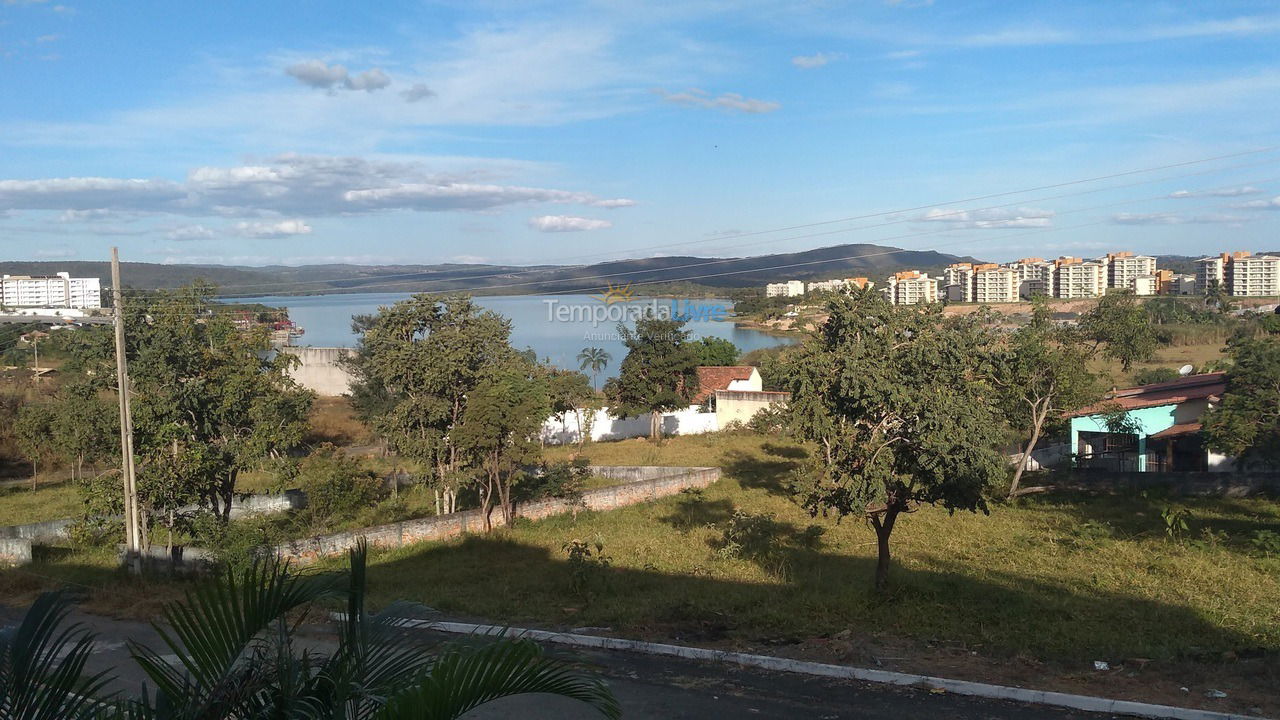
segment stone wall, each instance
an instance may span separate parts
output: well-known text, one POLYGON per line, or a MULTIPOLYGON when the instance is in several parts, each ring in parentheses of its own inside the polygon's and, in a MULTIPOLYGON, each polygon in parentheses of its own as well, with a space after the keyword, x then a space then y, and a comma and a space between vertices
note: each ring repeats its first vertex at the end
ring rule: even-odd
MULTIPOLYGON (((397 547, 422 542, 448 539, 467 533, 485 533, 484 516, 476 509, 447 515, 411 520, 329 535, 297 540, 279 545, 275 549, 280 556, 303 561, 340 554, 354 546, 361 537, 365 538, 371 547, 397 547)), ((720 478, 720 467, 704 467, 600 466, 591 468, 594 474, 609 478, 635 480, 618 485, 590 490, 583 494, 583 505, 590 510, 603 511, 640 503, 676 494, 685 489, 706 487, 720 478)), ((564 500, 552 499, 518 504, 514 512, 517 517, 535 520, 569 512, 574 508, 564 500)), ((493 528, 503 526, 502 512, 495 508, 491 515, 493 528)))
POLYGON ((0 539, 0 566, 7 565, 26 565, 32 563, 32 541, 28 539, 7 539, 0 539))

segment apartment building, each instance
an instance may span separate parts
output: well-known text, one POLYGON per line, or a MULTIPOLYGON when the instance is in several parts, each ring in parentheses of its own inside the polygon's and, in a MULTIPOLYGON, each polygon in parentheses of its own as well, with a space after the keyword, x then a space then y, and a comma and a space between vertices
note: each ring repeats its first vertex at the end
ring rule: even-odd
POLYGON ((1105 263, 1107 275, 1107 287, 1135 290, 1134 283, 1136 278, 1155 275, 1157 271, 1155 258, 1151 256, 1136 256, 1131 252, 1125 252, 1109 253, 1098 261, 1105 263))
POLYGON ((101 291, 99 278, 71 278, 67 272, 60 272, 53 276, 4 275, 0 278, 0 306, 11 308, 57 308, 92 309, 101 307, 101 291))
POLYGON ((885 290, 886 297, 894 304, 907 305, 936 302, 938 298, 938 278, 931 278, 927 273, 911 270, 896 273, 888 279, 885 290))
POLYGON ((974 270, 973 264, 965 262, 952 264, 944 269, 944 279, 943 283, 947 299, 953 302, 974 302, 973 286, 974 270))
POLYGON ((1227 276, 1227 286, 1231 296, 1242 297, 1275 296, 1280 295, 1280 256, 1254 256, 1245 254, 1239 257, 1233 257, 1228 265, 1227 276))
POLYGON ((1159 294, 1160 290, 1160 278, 1156 275, 1143 275, 1133 278, 1130 282, 1129 289, 1131 289, 1135 295, 1144 296, 1151 296, 1159 294))
POLYGON ((974 301, 980 303, 1000 303, 1015 302, 1019 300, 1019 289, 1020 283, 1017 272, 1010 268, 992 264, 975 267, 973 282, 973 293, 974 301))
POLYGON ((1021 259, 1005 265, 1016 274, 1018 282, 1018 293, 1021 298, 1028 299, 1039 295, 1048 296, 1053 296, 1055 292, 1054 281, 1056 268, 1054 264, 1037 257, 1030 257, 1021 259))
POLYGON ((1196 290, 1200 293, 1204 293, 1217 284, 1229 295, 1239 297, 1280 296, 1280 256, 1254 256, 1247 250, 1203 258, 1197 261, 1196 290))
POLYGON ((811 293, 814 292, 843 292, 847 290, 847 284, 845 280, 839 279, 833 279, 835 280, 817 281, 807 283, 807 291, 811 293))
POLYGON ((803 296, 805 292, 805 286, 803 282, 799 280, 791 280, 779 283, 771 283, 766 285, 766 297, 796 297, 803 296))
POLYGON ((1171 295, 1188 296, 1197 294, 1197 280, 1195 275, 1185 274, 1172 274, 1167 283, 1162 285, 1161 293, 1171 295))
POLYGON ((1055 297, 1066 299, 1090 298, 1102 296, 1107 286, 1107 270, 1105 262, 1095 261, 1085 261, 1079 258, 1063 257, 1055 261, 1055 297))

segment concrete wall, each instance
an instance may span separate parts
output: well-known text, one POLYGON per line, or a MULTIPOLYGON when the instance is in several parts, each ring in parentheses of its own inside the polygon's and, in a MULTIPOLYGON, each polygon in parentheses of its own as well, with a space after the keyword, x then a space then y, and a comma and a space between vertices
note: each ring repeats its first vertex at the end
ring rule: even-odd
POLYGON ((1089 471, 1057 474, 1047 483, 1057 489, 1076 490, 1107 493, 1120 492, 1137 492, 1156 489, 1180 496, 1229 497, 1248 497, 1260 494, 1280 494, 1280 473, 1216 472, 1191 472, 1161 473, 1089 471))
POLYGON ((739 391, 732 390, 715 392, 715 402, 717 422, 720 428, 727 427, 730 422, 746 423, 758 412, 775 404, 788 402, 791 394, 783 392, 739 391))
POLYGON ((0 538, 7 539, 21 539, 41 541, 55 540, 67 537, 67 529, 75 522, 77 518, 63 518, 47 521, 12 526, 0 527, 0 538))
POLYGON ((298 384, 315 392, 320 396, 338 396, 348 393, 352 379, 350 373, 339 364, 339 359, 352 351, 348 348, 294 347, 283 347, 279 351, 297 356, 300 362, 291 369, 289 374, 298 384))
POLYGON ((0 539, 0 565, 29 565, 32 561, 32 541, 28 539, 0 539))
MULTIPOLYGON (((477 509, 446 515, 412 520, 294 541, 277 546, 275 550, 280 556, 300 560, 310 560, 340 554, 353 547, 363 536, 372 547, 397 547, 422 542, 448 539, 466 533, 481 533, 485 531, 484 517, 477 509)), ((628 466, 592 468, 594 473, 608 477, 633 477, 644 478, 634 482, 586 491, 583 496, 583 503, 587 509, 601 511, 627 506, 675 494, 685 489, 706 487, 720 478, 720 467, 675 467, 663 468, 628 466)), ((573 507, 564 500, 552 499, 516 505, 516 516, 533 520, 573 511, 573 507)), ((495 508, 491 515, 493 528, 503 526, 502 513, 495 508)))
MULTIPOLYGON (((650 430, 650 415, 646 414, 623 420, 610 417, 607 408, 593 411, 581 409, 567 414, 564 423, 557 417, 549 418, 544 424, 541 435, 547 444, 566 444, 579 442, 586 413, 594 412, 594 420, 591 426, 591 437, 593 441, 622 439, 636 437, 648 437, 650 430)), ((701 406, 694 406, 684 410, 663 414, 661 422, 663 435, 684 435, 714 432, 719 429, 716 413, 702 411, 701 406)))

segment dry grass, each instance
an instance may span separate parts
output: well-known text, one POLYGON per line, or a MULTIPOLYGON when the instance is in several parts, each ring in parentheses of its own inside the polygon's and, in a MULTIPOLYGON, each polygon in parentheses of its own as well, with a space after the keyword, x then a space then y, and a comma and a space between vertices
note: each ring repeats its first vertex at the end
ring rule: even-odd
POLYGON ((312 407, 309 419, 311 428, 305 442, 313 445, 326 442, 339 446, 356 446, 367 445, 373 442, 373 437, 369 430, 357 418, 348 400, 344 397, 322 397, 316 399, 312 407))

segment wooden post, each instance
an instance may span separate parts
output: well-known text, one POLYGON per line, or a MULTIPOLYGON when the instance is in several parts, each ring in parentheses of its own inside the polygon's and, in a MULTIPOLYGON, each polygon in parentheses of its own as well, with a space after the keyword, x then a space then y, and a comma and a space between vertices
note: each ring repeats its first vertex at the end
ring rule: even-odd
POLYGON ((127 561, 130 568, 136 573, 141 571, 140 554, 142 544, 138 511, 129 387, 125 341, 125 333, 118 249, 113 247, 111 253, 111 267, 116 360, 119 391, 119 405, 122 459, 122 475, 124 482, 124 501, 127 561))

